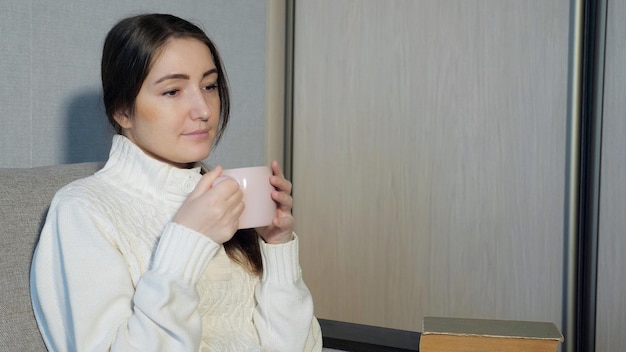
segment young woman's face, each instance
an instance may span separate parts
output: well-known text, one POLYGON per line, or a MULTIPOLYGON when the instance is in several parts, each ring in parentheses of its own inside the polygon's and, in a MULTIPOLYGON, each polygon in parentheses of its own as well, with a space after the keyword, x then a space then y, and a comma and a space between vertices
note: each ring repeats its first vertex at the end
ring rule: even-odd
POLYGON ((218 74, 209 48, 203 43, 195 39, 179 39, 171 39, 156 57, 149 72, 140 89, 135 102, 135 110, 132 116, 117 113, 115 118, 124 129, 124 135, 132 141, 147 154, 157 159, 178 167, 186 167, 191 163, 203 160, 209 155, 219 122, 220 108, 220 100, 217 84, 218 74))

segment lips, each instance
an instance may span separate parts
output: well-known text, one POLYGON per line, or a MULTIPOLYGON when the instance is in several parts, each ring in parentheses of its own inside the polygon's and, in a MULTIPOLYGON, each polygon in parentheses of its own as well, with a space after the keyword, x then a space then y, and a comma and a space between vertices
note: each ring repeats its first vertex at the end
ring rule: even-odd
POLYGON ((184 133, 183 134, 183 135, 190 136, 200 135, 204 135, 209 133, 209 129, 201 129, 199 130, 195 130, 190 132, 184 133))
POLYGON ((211 138, 210 137, 209 129, 198 129, 200 130, 196 130, 188 132, 182 134, 182 137, 192 141, 203 141, 201 142, 207 141, 211 138))

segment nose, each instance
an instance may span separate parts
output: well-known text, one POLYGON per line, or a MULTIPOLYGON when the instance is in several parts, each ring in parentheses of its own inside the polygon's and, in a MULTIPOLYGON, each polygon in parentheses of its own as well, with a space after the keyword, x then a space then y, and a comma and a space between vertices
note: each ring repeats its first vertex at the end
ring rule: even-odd
POLYGON ((191 95, 189 99, 190 99, 189 104, 189 111, 190 117, 194 120, 201 120, 206 121, 211 117, 212 111, 204 96, 202 92, 198 91, 191 95))

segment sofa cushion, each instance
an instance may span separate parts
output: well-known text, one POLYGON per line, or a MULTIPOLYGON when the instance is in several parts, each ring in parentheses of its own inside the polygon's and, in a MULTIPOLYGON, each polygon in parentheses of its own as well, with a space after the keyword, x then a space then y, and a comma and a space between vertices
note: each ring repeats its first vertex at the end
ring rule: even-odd
POLYGON ((16 169, 0 169, 0 351, 43 351, 45 347, 37 327, 30 298, 29 283, 30 264, 33 252, 51 200, 58 189, 76 179, 91 175, 104 165, 102 163, 90 162, 86 163, 16 169))

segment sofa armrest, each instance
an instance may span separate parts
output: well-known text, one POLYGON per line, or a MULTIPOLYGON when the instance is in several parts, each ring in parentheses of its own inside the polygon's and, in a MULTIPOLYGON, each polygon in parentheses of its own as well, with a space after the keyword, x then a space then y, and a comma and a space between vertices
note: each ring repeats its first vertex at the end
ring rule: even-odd
POLYGON ((0 351, 46 351, 35 320, 30 297, 29 284, 30 265, 34 249, 52 198, 59 189, 72 181, 92 174, 102 167, 104 163, 95 162, 15 169, 0 169, 0 317, 0 351))

